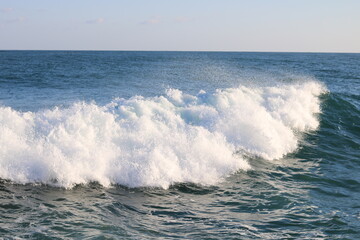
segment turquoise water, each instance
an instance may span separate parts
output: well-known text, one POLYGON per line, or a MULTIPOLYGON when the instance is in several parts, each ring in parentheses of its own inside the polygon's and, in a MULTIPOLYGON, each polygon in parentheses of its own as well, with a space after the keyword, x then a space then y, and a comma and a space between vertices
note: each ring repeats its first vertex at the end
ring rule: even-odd
POLYGON ((360 123, 360 54, 160 52, 159 52, 0 51, 0 236, 6 239, 173 239, 360 239, 360 123))

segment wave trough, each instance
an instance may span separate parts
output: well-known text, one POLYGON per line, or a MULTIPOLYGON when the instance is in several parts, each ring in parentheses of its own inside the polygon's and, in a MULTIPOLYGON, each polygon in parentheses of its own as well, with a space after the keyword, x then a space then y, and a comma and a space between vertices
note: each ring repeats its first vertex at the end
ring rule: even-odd
POLYGON ((0 107, 0 178, 7 179, 19 183, 44 183, 69 188, 75 185, 95 181, 105 186, 120 184, 130 187, 153 186, 166 188, 177 182, 192 182, 202 184, 214 184, 226 176, 240 169, 247 170, 251 165, 243 158, 242 153, 258 156, 270 160, 279 158, 296 150, 301 132, 314 130, 320 125, 316 115, 320 112, 319 96, 326 91, 323 85, 315 81, 301 83, 284 84, 273 87, 245 87, 220 89, 213 93, 200 92, 196 95, 186 94, 176 89, 168 89, 165 96, 147 98, 140 96, 135 96, 129 99, 116 99, 105 106, 99 106, 94 103, 76 103, 68 108, 57 108, 34 112, 18 112, 9 107, 0 107))

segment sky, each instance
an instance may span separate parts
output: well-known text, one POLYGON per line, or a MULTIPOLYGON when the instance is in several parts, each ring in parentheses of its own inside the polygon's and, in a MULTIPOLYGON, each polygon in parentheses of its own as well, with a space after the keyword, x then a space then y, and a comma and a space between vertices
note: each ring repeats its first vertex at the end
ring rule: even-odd
POLYGON ((360 0, 354 0, 30 0, 0 0, 0 49, 5 50, 124 50, 177 51, 259 51, 292 52, 360 52, 360 0))

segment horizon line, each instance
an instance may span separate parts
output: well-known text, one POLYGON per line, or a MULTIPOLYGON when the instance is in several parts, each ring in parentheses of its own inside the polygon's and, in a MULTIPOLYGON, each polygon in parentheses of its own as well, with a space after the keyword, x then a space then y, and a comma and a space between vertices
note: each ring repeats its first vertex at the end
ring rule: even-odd
POLYGON ((336 52, 337 51, 318 51, 320 52, 312 51, 271 51, 249 50, 123 50, 115 49, 117 50, 101 49, 0 49, 0 51, 57 51, 88 52, 212 52, 227 53, 225 52, 232 53, 318 53, 339 54, 360 54, 360 50, 359 52, 348 52, 344 51, 344 52, 340 51, 336 52))

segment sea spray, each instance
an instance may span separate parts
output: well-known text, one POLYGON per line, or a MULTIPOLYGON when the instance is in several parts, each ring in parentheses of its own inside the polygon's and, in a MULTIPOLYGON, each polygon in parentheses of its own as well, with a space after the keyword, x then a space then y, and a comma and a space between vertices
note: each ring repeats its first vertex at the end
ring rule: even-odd
POLYGON ((229 174, 241 169, 246 170, 250 168, 250 164, 237 152, 243 152, 270 160, 278 158, 296 150, 298 146, 298 135, 294 133, 315 130, 319 123, 316 114, 321 111, 318 96, 326 90, 321 84, 315 81, 299 83, 284 84, 273 87, 244 87, 220 89, 211 94, 201 91, 196 95, 190 95, 175 89, 168 89, 165 96, 146 98, 138 95, 128 99, 116 99, 107 105, 99 106, 94 103, 76 103, 68 108, 57 108, 34 112, 19 112, 7 107, 0 107, 0 178, 7 179, 19 183, 40 182, 69 188, 77 184, 96 181, 105 186, 119 184, 131 187, 154 186, 166 188, 177 182, 191 182, 203 184, 214 184, 229 174))

